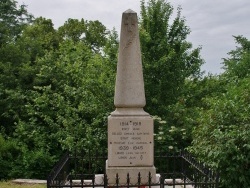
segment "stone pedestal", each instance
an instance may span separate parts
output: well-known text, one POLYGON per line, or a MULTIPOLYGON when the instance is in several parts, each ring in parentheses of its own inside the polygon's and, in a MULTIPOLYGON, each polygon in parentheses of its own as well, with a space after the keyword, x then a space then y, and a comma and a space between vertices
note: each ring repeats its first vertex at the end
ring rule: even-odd
POLYGON ((153 120, 145 111, 143 115, 134 116, 126 115, 122 115, 118 113, 114 112, 108 118, 108 159, 106 165, 106 172, 109 179, 109 183, 115 183, 115 179, 117 172, 120 179, 120 183, 123 184, 127 182, 127 175, 129 172, 130 178, 130 182, 133 184, 137 184, 139 171, 142 178, 141 180, 142 184, 148 183, 148 176, 150 171, 152 177, 151 181, 154 182, 155 178, 156 171, 154 165, 154 160, 153 155, 154 151, 153 130, 153 120))

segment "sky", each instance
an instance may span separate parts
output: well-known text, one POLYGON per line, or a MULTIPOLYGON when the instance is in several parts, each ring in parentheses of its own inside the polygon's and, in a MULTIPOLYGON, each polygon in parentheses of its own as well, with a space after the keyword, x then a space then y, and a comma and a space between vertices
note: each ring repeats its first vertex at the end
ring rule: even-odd
MULTIPOLYGON (((175 9, 180 5, 182 8, 181 14, 186 20, 186 25, 190 27, 191 32, 187 40, 192 43, 194 48, 201 46, 202 47, 201 56, 206 62, 201 69, 207 73, 215 74, 219 74, 223 72, 222 66, 223 59, 228 57, 227 53, 235 48, 236 44, 233 36, 242 35, 250 40, 250 0, 167 0, 175 9)), ((140 0, 16 0, 19 4, 23 4, 27 5, 28 12, 37 17, 41 16, 52 20, 56 29, 69 19, 67 18, 90 20, 98 20, 110 30, 114 28, 120 33, 121 14, 128 9, 131 9, 137 12, 140 17, 140 0)), ((176 15, 174 12, 173 19, 176 15)))

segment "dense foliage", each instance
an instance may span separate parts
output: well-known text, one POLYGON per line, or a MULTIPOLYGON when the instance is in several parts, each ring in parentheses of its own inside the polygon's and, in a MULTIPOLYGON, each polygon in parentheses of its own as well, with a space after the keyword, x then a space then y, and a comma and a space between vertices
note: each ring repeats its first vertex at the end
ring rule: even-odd
POLYGON ((224 60, 225 73, 216 78, 216 82, 221 84, 221 92, 213 95, 203 97, 202 101, 203 105, 199 109, 199 126, 196 126, 193 131, 193 140, 192 145, 189 149, 204 161, 212 167, 220 170, 221 179, 223 187, 230 187, 234 188, 241 187, 249 187, 250 183, 250 118, 249 114, 250 110, 250 74, 249 74, 250 41, 241 36, 234 37, 239 45, 236 49, 229 52, 230 57, 224 60))
POLYGON ((145 109, 152 115, 156 116, 155 119, 155 125, 156 143, 158 146, 155 151, 165 151, 169 148, 176 150, 189 146, 191 141, 190 134, 192 127, 195 122, 182 118, 183 116, 189 114, 191 115, 194 111, 187 111, 183 100, 183 96, 186 91, 186 84, 187 80, 193 81, 201 77, 200 66, 204 63, 200 56, 200 48, 193 49, 191 43, 186 40, 187 37, 190 32, 190 28, 186 25, 185 20, 181 15, 181 8, 177 9, 176 17, 174 14, 174 9, 171 4, 163 0, 153 1, 155 0, 149 0, 146 5, 145 1, 141 1, 140 34, 144 72, 145 85, 147 104, 145 109))
POLYGON ((167 106, 176 103, 176 102, 182 93, 186 78, 196 78, 200 76, 200 67, 203 62, 199 55, 200 48, 192 49, 192 44, 186 40, 187 37, 190 32, 189 28, 185 23, 185 19, 181 15, 181 9, 177 9, 177 16, 173 19, 173 7, 168 3, 163 0, 153 1, 155 0, 150 0, 146 6, 144 0, 142 3, 140 31, 144 68, 144 76, 146 83, 147 109, 152 114, 165 117, 166 116, 167 106), (174 21, 171 23, 171 18, 174 21))
MULTIPOLYGON (((114 110, 113 101, 115 77, 118 48, 118 36, 116 31, 110 31, 98 21, 69 19, 59 28, 55 29, 51 20, 43 18, 34 18, 29 14, 24 6, 18 6, 14 0, 2 0, 0 4, 0 134, 0 179, 6 179, 19 177, 26 178, 45 178, 48 172, 64 151, 78 148, 87 150, 98 149, 101 153, 106 153, 107 143, 107 115, 114 110)), ((191 43, 186 40, 190 30, 181 14, 181 8, 178 9, 175 17, 172 5, 163 0, 149 0, 147 4, 141 0, 141 15, 139 23, 146 95, 147 100, 146 111, 153 115, 155 122, 155 152, 162 152, 175 151, 186 147, 202 161, 206 162, 211 168, 218 169, 221 175, 221 187, 250 187, 250 171, 250 121, 249 117, 250 105, 250 62, 250 41, 242 36, 235 36, 237 48, 229 53, 229 58, 224 59, 224 73, 217 76, 212 75, 202 76, 199 68, 203 63, 200 53, 200 48, 193 49, 191 43)))
POLYGON ((14 36, 6 31, 5 43, 1 43, 0 68, 0 102, 1 106, 0 115, 0 179, 19 177, 45 178, 54 163, 65 150, 71 150, 75 147, 81 147, 86 149, 99 148, 104 152, 106 148, 106 117, 113 109, 113 96, 115 77, 117 48, 118 49, 117 35, 115 31, 109 31, 98 21, 90 21, 69 19, 58 30, 54 29, 52 21, 44 18, 24 19, 31 18, 23 6, 17 8, 16 1, 1 2, 1 9, 6 10, 7 15, 2 14, 1 24, 19 28, 23 26, 14 36), (5 19, 6 15, 12 18, 16 18, 16 23, 11 19, 5 19))

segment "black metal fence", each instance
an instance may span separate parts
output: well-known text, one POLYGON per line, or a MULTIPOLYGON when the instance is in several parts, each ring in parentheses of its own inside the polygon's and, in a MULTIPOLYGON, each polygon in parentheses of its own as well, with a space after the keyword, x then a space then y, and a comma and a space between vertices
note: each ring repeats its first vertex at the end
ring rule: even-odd
POLYGON ((105 165, 106 157, 102 156, 97 153, 93 155, 91 152, 82 152, 66 153, 54 167, 47 179, 47 188, 51 188, 90 187, 110 187, 108 188, 117 187, 142 187, 140 188, 156 186, 161 188, 168 187, 179 188, 177 187, 194 188, 217 188, 219 184, 219 178, 218 174, 214 172, 199 162, 197 162, 193 156, 185 151, 183 151, 176 153, 157 156, 155 158, 155 166, 157 170, 156 182, 151 181, 152 177, 149 172, 147 184, 141 184, 141 176, 139 172, 138 177, 138 182, 135 184, 131 184, 129 173, 127 176, 127 184, 120 184, 119 179, 119 174, 116 175, 116 184, 109 184, 109 180, 105 173, 105 165))

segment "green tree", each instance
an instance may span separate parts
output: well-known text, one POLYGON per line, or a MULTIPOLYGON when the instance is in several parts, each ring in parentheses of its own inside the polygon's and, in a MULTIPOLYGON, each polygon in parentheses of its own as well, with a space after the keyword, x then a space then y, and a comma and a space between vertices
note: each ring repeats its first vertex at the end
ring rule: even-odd
POLYGON ((38 57, 42 57, 45 53, 47 51, 54 50, 58 48, 59 46, 59 37, 55 29, 54 29, 52 21, 48 19, 40 17, 34 20, 32 24, 28 26, 23 30, 22 34, 17 42, 17 43, 23 51, 23 53, 29 55, 29 60, 30 64, 34 65, 36 60, 38 57))
POLYGON ((105 26, 100 23, 102 22, 96 21, 90 21, 86 23, 87 27, 86 34, 86 40, 90 45, 92 49, 98 52, 99 52, 106 43, 106 35, 107 33, 106 28, 105 26))
POLYGON ((241 36, 236 38, 236 42, 242 45, 229 53, 230 57, 224 60, 225 72, 219 76, 217 83, 221 83, 221 89, 217 89, 210 95, 204 96, 201 101, 202 101, 203 105, 199 107, 198 126, 195 127, 193 131, 193 140, 192 145, 189 149, 201 160, 204 161, 213 168, 217 168, 220 172, 222 187, 230 187, 234 188, 241 187, 250 187, 250 165, 249 161, 250 157, 250 120, 249 116, 250 106, 250 92, 249 61, 246 60, 249 56, 250 52, 246 46, 249 45, 249 41, 241 36))
MULTIPOLYGON (((173 19, 173 7, 164 0, 150 0, 145 5, 145 1, 141 1, 140 35, 144 73, 145 86, 147 103, 146 110, 151 114, 157 116, 155 123, 156 145, 162 145, 163 150, 167 150, 170 148, 177 150, 190 144, 191 140, 191 133, 192 127, 196 125, 195 119, 197 111, 187 102, 191 100, 191 96, 189 97, 185 96, 189 90, 188 84, 196 80, 201 77, 200 66, 204 63, 200 56, 200 48, 192 49, 192 44, 186 40, 187 36, 190 34, 190 30, 186 23, 185 19, 181 15, 181 8, 177 8, 177 14, 173 19)), ((157 146, 157 150, 161 148, 157 146)))
POLYGON ((250 171, 249 169, 250 165, 249 160, 250 146, 249 109, 250 100, 249 102, 249 78, 238 81, 237 85, 234 83, 229 83, 227 87, 228 91, 220 96, 203 99, 208 109, 200 109, 199 117, 199 126, 195 127, 193 134, 193 139, 192 146, 190 150, 203 161, 204 161, 212 167, 220 170, 221 182, 224 187, 249 187, 250 183, 250 171))
POLYGON ((26 61, 20 63, 18 67, 18 78, 21 89, 25 90, 30 89, 31 91, 36 83, 36 77, 42 65, 37 62, 37 59, 44 56, 46 52, 56 50, 59 46, 59 37, 56 31, 53 27, 53 24, 51 20, 40 17, 35 19, 33 23, 25 28, 22 33, 22 34, 16 42, 16 45, 21 49, 22 53, 26 55, 27 59, 26 61))
POLYGON ((28 97, 29 97, 29 90, 32 90, 36 79, 36 75, 39 71, 41 65, 36 63, 37 58, 42 57, 45 53, 47 51, 53 50, 57 48, 59 43, 58 38, 56 32, 53 27, 51 20, 47 20, 43 18, 36 18, 33 23, 23 28, 22 34, 14 41, 7 44, 1 48, 2 54, 3 55, 0 60, 0 71, 1 73, 0 78, 2 85, 1 84, 2 89, 0 102, 2 107, 0 111, 0 124, 4 127, 6 134, 11 135, 15 126, 15 122, 17 122, 23 114, 22 112, 28 97))
POLYGON ((69 39, 75 41, 73 42, 77 42, 81 41, 88 45, 94 50, 99 53, 101 49, 105 45, 107 41, 106 38, 107 32, 106 28, 101 22, 97 21, 89 21, 82 19, 80 21, 76 19, 68 19, 63 26, 59 27, 58 31, 59 35, 63 38, 63 40, 69 39))
POLYGON ((152 114, 164 117, 168 116, 167 113, 167 106, 176 102, 181 93, 187 78, 194 78, 200 76, 200 67, 203 61, 200 57, 200 48, 192 49, 192 44, 186 41, 187 36, 190 32, 190 30, 185 23, 185 19, 181 17, 181 8, 178 8, 177 12, 177 16, 173 19, 173 23, 171 23, 171 17, 173 13, 173 7, 168 3, 163 0, 149 0, 147 6, 142 0, 141 7, 140 34, 144 67, 144 73, 147 102, 147 110, 152 114))
POLYGON ((15 40, 20 34, 23 28, 26 25, 32 20, 32 16, 27 12, 25 4, 20 6, 21 7, 17 7, 17 2, 13 0, 1 0, 0 5, 0 48, 1 48, 8 42, 15 40))
POLYGON ((11 178, 11 172, 15 167, 15 162, 14 162, 18 156, 19 156, 21 151, 17 145, 19 144, 11 139, 5 139, 3 135, 1 133, 0 135, 0 180, 3 179, 11 178))
POLYGON ((20 7, 17 7, 17 2, 12 0, 2 0, 0 3, 0 106, 1 104, 0 113, 0 124, 1 128, 0 131, 3 133, 9 134, 13 133, 14 129, 14 122, 18 121, 19 114, 23 106, 23 100, 25 96, 20 90, 19 80, 20 74, 19 70, 23 62, 28 62, 28 57, 19 46, 16 42, 20 37, 23 30, 26 26, 32 22, 32 17, 27 11, 25 5, 21 5, 20 7))
POLYGON ((227 76, 228 77, 232 77, 243 78, 249 76, 250 64, 250 41, 246 38, 242 36, 234 36, 236 43, 240 46, 237 46, 235 50, 233 50, 228 53, 229 57, 230 58, 224 58, 224 63, 223 61, 225 71, 227 76))
POLYGON ((100 148, 99 152, 106 153, 106 122, 108 113, 113 110, 113 97, 115 72, 113 63, 108 56, 103 56, 99 53, 92 50, 91 46, 81 41, 77 42, 68 39, 61 42, 57 51, 48 51, 43 57, 38 59, 38 64, 42 65, 36 79, 36 84, 31 92, 30 97, 25 106, 26 115, 19 121, 15 133, 16 139, 22 142, 23 154, 18 159, 24 163, 17 164, 17 170, 15 176, 20 175, 19 169, 25 169, 23 173, 24 177, 37 177, 44 178, 44 174, 48 173, 48 166, 53 166, 54 159, 59 157, 64 149, 70 150, 77 149, 91 150, 94 148, 100 148), (40 174, 34 174, 34 166, 41 166, 40 174), (26 159, 32 159, 34 156, 42 160, 33 160, 29 163, 25 163, 26 159), (32 153, 27 151, 35 151, 32 153), (45 168, 45 162, 47 167, 45 168))
POLYGON ((58 32, 60 36, 61 36, 63 40, 71 40, 75 42, 79 42, 79 41, 84 39, 86 34, 86 27, 85 22, 82 18, 80 21, 76 19, 68 19, 64 24, 63 26, 59 27, 58 32))

